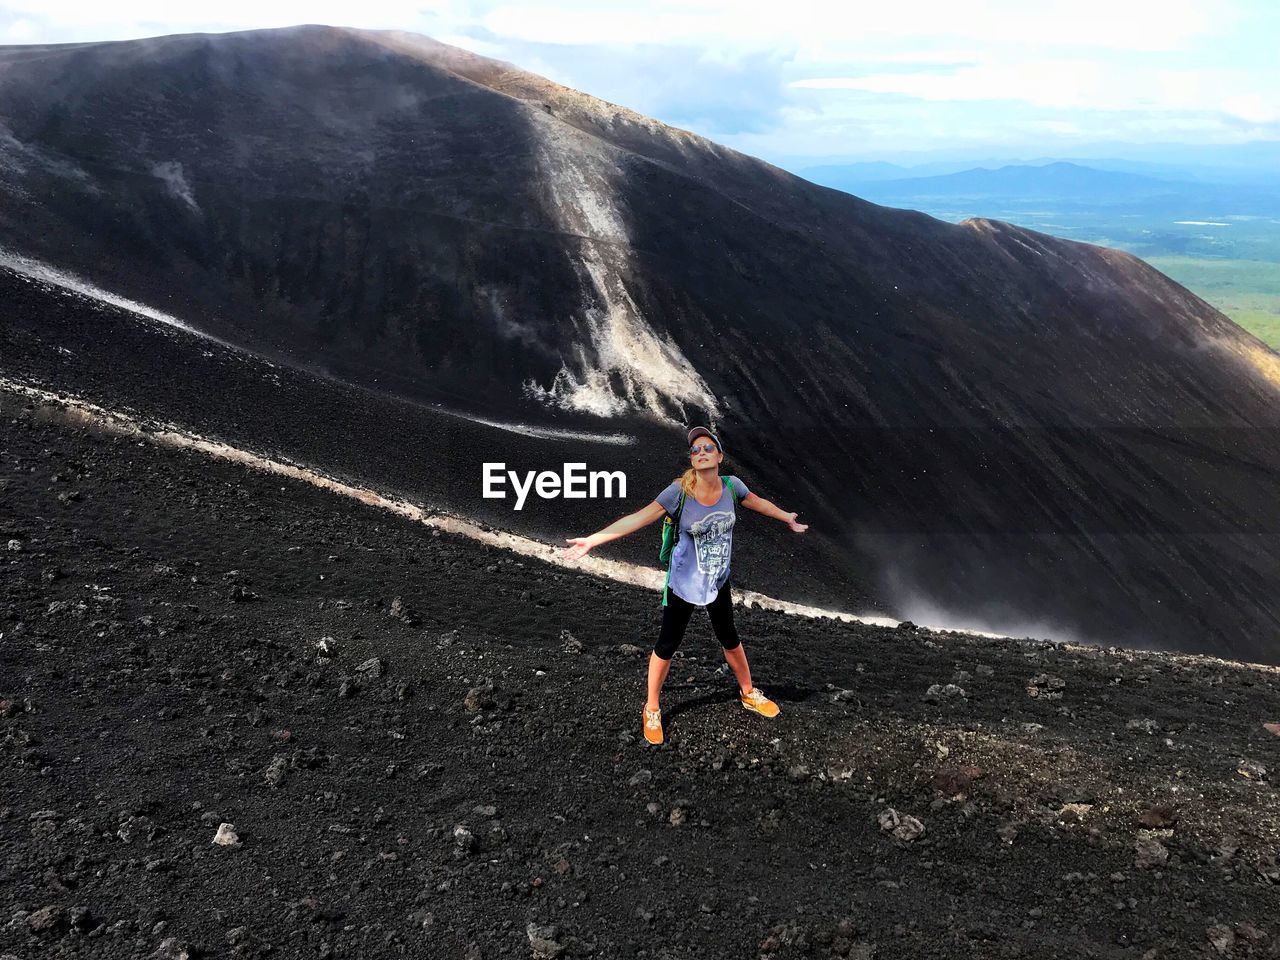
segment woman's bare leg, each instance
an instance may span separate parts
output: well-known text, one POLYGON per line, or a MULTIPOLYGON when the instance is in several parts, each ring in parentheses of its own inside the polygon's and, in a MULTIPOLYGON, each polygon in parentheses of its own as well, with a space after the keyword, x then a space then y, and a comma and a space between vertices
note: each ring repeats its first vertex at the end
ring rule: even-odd
POLYGON ((646 709, 655 710, 659 709, 659 700, 660 692, 670 669, 672 660, 664 660, 655 653, 651 652, 648 671, 647 698, 646 709))
POLYGON ((735 648, 723 650, 724 655, 736 677, 742 694, 746 694, 751 690, 753 685, 749 667, 743 646, 740 642, 735 648))

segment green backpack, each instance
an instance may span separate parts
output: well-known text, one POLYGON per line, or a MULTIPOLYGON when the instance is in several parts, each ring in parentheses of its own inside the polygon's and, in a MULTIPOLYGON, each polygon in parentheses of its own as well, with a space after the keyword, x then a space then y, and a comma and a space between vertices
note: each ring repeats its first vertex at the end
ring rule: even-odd
MULTIPOLYGON (((681 488, 674 517, 669 514, 664 517, 659 554, 660 562, 667 567, 667 573, 664 588, 662 605, 666 607, 671 569, 671 559, 680 534, 679 524, 686 495, 685 491, 681 488)), ((720 479, 728 488, 732 499, 736 504, 736 494, 731 478, 722 475, 720 479)))

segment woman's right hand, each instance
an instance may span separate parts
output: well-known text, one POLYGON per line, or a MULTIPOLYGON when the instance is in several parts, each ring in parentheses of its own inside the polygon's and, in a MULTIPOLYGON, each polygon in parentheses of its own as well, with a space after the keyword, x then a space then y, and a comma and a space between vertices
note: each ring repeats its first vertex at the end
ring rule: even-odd
POLYGON ((628 534, 666 514, 665 508, 655 500, 645 507, 616 521, 608 526, 586 537, 566 538, 566 542, 572 546, 563 548, 562 556, 566 560, 575 560, 580 558, 596 546, 628 534))
POLYGON ((566 538, 566 542, 573 545, 563 548, 563 559, 572 561, 580 558, 590 551, 597 543, 593 534, 592 536, 573 538, 566 538))

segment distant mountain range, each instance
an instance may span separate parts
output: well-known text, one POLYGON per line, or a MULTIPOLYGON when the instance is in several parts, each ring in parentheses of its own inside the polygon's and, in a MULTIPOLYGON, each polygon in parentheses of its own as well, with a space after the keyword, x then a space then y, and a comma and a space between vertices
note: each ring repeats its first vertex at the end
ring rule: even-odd
MULTIPOLYGON (((1190 144, 1153 145, 1145 149, 1146 159, 1097 153, 1093 155, 1025 157, 995 156, 959 158, 934 154, 932 159, 917 159, 912 162, 862 161, 825 159, 818 162, 794 158, 786 166, 808 179, 822 183, 833 177, 851 183, 867 183, 881 180, 931 177, 980 168, 991 170, 1007 167, 1042 167, 1057 163, 1067 163, 1103 171, 1134 173, 1164 180, 1250 185, 1273 189, 1280 185, 1280 142, 1259 141, 1229 145, 1205 145, 1201 150, 1190 144)), ((1118 144, 1118 148, 1133 151, 1134 145, 1118 144)))
MULTIPOLYGON (((1265 440, 1280 423, 1280 357, 1222 314, 1136 257, 987 219, 951 223, 846 194, 503 63, 410 34, 311 27, 0 50, 0 375, 143 412, 203 434, 305 463, 559 545, 645 504, 683 467, 684 426, 710 420, 726 437, 730 467, 751 489, 811 523, 804 537, 752 515, 735 545, 734 574, 744 586, 787 599, 993 629, 1280 660, 1280 446, 1265 440), (629 501, 539 501, 519 513, 481 497, 479 461, 506 460, 512 469, 555 469, 568 460, 628 472, 629 501), (154 325, 84 292, 90 284, 176 318, 154 325), (446 431, 434 403, 458 412, 446 431)), ((1148 178, 1062 166, 1048 171, 995 171, 938 178, 955 190, 994 189, 1019 177, 1116 189, 1148 178)), ((654 528, 600 551, 655 564, 654 528)))
POLYGON ((1135 208, 1163 207, 1176 210, 1199 206, 1210 206, 1220 214, 1272 214, 1280 211, 1280 181, 1272 185, 1235 184, 1164 178, 1136 172, 1094 168, 1076 163, 1059 161, 1040 165, 1008 165, 993 169, 979 167, 924 176, 888 176, 893 165, 881 164, 816 167, 803 172, 812 181, 880 202, 912 204, 931 199, 949 200, 987 198, 1008 202, 1049 200, 1076 205, 1106 203, 1135 208))

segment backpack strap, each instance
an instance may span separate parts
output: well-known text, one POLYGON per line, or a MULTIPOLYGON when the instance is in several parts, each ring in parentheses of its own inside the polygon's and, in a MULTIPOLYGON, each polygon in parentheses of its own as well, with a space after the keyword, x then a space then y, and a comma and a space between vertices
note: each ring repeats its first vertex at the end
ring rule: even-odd
POLYGON ((664 585, 662 606, 668 606, 667 601, 671 572, 671 568, 674 558, 675 549, 680 537, 680 520, 685 500, 685 491, 681 487, 675 514, 673 518, 674 526, 675 540, 672 545, 672 549, 669 559, 664 585))
POLYGON ((722 482, 728 486, 732 499, 735 504, 739 502, 737 496, 735 488, 731 478, 727 476, 721 476, 722 482))

